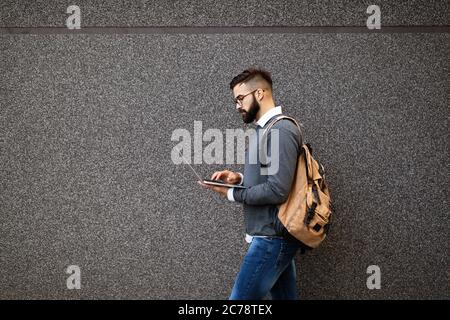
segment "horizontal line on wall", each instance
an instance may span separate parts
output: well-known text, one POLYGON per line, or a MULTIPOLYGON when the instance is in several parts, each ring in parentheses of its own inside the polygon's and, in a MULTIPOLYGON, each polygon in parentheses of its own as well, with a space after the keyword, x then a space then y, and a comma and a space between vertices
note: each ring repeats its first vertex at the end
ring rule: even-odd
POLYGON ((111 27, 113 26, 97 27, 94 26, 71 30, 65 27, 0 27, 0 34, 247 34, 262 33, 266 34, 277 33, 281 34, 284 33, 450 33, 450 26, 387 26, 372 30, 362 26, 176 26, 152 26, 130 27, 111 27))

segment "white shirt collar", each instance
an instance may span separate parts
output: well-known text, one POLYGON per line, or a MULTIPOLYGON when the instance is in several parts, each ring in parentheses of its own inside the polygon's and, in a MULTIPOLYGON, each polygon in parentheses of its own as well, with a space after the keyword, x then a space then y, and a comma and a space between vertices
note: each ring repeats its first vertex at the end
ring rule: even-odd
POLYGON ((263 115, 260 118, 260 119, 255 123, 261 127, 265 127, 264 126, 272 117, 283 113, 282 112, 281 106, 277 106, 275 107, 270 109, 263 115))

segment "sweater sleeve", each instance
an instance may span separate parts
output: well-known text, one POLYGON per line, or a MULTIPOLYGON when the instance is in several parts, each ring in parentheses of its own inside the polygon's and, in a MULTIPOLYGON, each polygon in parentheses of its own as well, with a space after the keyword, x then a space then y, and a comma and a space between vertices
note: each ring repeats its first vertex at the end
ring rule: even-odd
MULTIPOLYGON (((288 197, 294 177, 297 163, 298 155, 300 148, 301 136, 298 140, 299 131, 291 121, 287 120, 291 125, 277 127, 279 134, 278 144, 279 156, 279 162, 278 171, 271 175, 267 175, 267 181, 263 183, 243 189, 234 188, 233 193, 234 200, 249 205, 259 205, 280 204, 286 201, 288 197)), ((270 144, 267 149, 270 150, 270 144)))

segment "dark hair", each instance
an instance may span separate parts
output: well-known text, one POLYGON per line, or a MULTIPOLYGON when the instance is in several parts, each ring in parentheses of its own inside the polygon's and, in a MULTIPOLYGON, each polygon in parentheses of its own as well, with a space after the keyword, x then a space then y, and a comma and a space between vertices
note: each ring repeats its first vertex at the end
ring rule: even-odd
POLYGON ((241 83, 245 83, 255 78, 261 78, 266 81, 269 85, 271 90, 272 90, 272 83, 271 74, 267 71, 262 69, 250 68, 243 71, 243 72, 238 75, 234 77, 230 83, 230 89, 233 90, 233 89, 237 84, 241 83))

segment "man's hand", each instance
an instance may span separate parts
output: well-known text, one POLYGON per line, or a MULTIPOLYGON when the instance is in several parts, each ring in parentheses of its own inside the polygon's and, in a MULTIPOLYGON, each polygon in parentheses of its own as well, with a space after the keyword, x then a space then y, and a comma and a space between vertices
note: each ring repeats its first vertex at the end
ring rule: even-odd
POLYGON ((205 188, 210 189, 220 194, 221 196, 226 197, 227 197, 227 193, 229 188, 227 187, 220 186, 210 185, 205 184, 200 181, 197 182, 201 185, 201 186, 205 188))
MULTIPOLYGON (((229 170, 225 170, 221 171, 215 171, 211 177, 211 180, 221 180, 229 184, 236 184, 240 183, 241 179, 241 176, 237 173, 235 173, 229 170)), ((197 182, 204 188, 210 189, 218 193, 223 197, 227 197, 227 193, 229 189, 229 187, 218 186, 210 185, 205 184, 200 181, 197 182)))
POLYGON ((240 181, 241 180, 241 176, 237 173, 235 173, 229 170, 225 170, 221 171, 215 171, 211 177, 212 180, 216 180, 220 179, 229 184, 238 184, 240 181))

